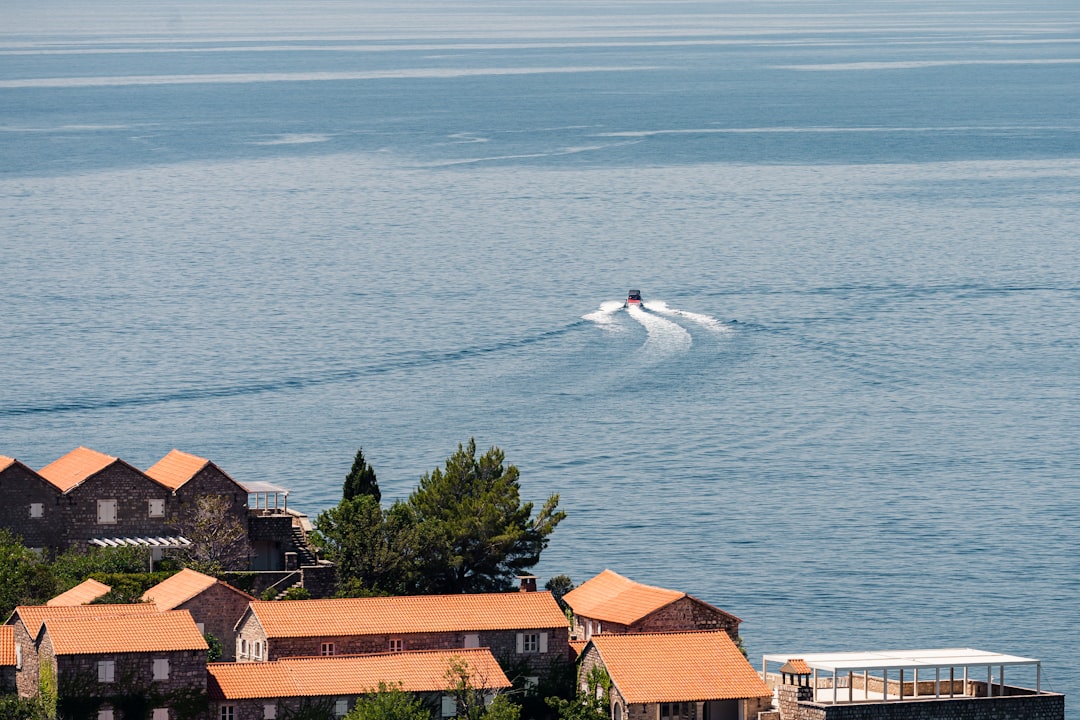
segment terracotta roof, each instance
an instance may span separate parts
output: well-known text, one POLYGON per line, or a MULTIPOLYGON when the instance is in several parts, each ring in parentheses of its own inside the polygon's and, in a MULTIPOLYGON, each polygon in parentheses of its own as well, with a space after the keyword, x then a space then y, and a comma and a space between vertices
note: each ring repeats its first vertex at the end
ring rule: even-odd
POLYGON ((174 449, 144 472, 159 483, 171 489, 175 490, 187 482, 211 462, 206 459, 174 449))
POLYGON ((0 454, 0 472, 16 462, 14 458, 8 457, 0 454))
POLYGON ((597 650, 613 682, 628 703, 684 702, 772 696, 771 691, 724 631, 682 633, 611 635, 594 635, 590 642, 597 650))
POLYGON ((138 604, 113 604, 91 605, 57 606, 17 606, 7 624, 12 624, 12 620, 17 616, 21 619, 31 637, 36 637, 45 619, 84 618, 96 618, 137 614, 158 613, 156 606, 150 603, 140 603, 138 604))
POLYGON ((686 596, 686 593, 637 583, 606 568, 602 573, 592 578, 565 595, 563 599, 573 610, 575 614, 582 617, 628 625, 686 596))
POLYGON ((87 605, 111 591, 111 587, 92 578, 88 579, 63 593, 47 601, 46 605, 51 607, 60 606, 87 605))
POLYGON ((788 660, 786 664, 780 668, 780 672, 785 674, 808 675, 813 672, 805 660, 797 658, 793 658, 788 660))
POLYGON ((14 631, 14 627, 9 625, 0 626, 0 667, 16 665, 14 631))
POLYGON ((567 620, 549 592, 516 592, 462 595, 411 596, 287 601, 252 601, 251 608, 268 637, 305 637, 494 630, 531 629, 566 627, 567 620))
POLYGON ((117 461, 116 458, 85 447, 79 447, 41 469, 38 474, 64 493, 80 484, 94 474, 117 461))
POLYGON ((574 654, 575 658, 579 657, 584 650, 588 643, 588 641, 578 640, 569 640, 569 645, 574 654))
POLYGON ((44 632, 49 634, 55 655, 83 655, 87 654, 198 650, 205 650, 209 647, 187 610, 156 613, 120 615, 92 618, 47 618, 44 622, 44 632))
POLYGON ((147 590, 141 598, 143 601, 152 602, 162 611, 171 610, 212 587, 218 583, 250 600, 254 600, 254 597, 236 588, 213 577, 186 568, 147 590))
POLYGON ((405 692, 437 692, 445 689, 449 684, 446 676, 450 663, 457 660, 466 662, 477 683, 491 689, 507 689, 511 684, 487 647, 475 649, 436 650, 325 657, 284 658, 276 661, 244 663, 211 663, 207 665, 209 695, 214 700, 324 696, 360 695, 377 689, 380 682, 400 686, 405 692))

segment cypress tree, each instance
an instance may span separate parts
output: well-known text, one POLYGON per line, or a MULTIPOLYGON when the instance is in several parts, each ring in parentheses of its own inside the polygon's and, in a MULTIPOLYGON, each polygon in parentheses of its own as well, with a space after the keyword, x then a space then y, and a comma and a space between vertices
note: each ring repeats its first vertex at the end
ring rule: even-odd
POLYGON ((381 501, 381 492, 378 486, 375 471, 366 461, 361 447, 357 452, 351 469, 345 480, 343 488, 343 495, 345 500, 350 500, 363 495, 372 497, 377 504, 381 501))

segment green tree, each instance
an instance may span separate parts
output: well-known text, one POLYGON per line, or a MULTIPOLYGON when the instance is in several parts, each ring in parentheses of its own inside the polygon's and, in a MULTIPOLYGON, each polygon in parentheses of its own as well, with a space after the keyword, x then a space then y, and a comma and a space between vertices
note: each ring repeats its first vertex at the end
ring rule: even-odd
POLYGON ((465 446, 459 445, 457 451, 446 460, 445 467, 424 475, 408 502, 414 513, 424 543, 420 548, 420 592, 438 593, 494 592, 511 590, 515 576, 536 565, 551 533, 566 514, 557 510, 559 496, 553 494, 533 518, 533 503, 520 503, 519 469, 512 465, 504 465, 504 452, 495 446, 477 458, 475 438, 465 446))
POLYGON ((605 720, 609 717, 610 697, 612 682, 608 673, 604 668, 596 666, 589 671, 586 677, 586 689, 582 691, 573 699, 566 699, 555 696, 546 698, 547 704, 556 712, 559 720, 605 720))
POLYGON ((504 695, 498 694, 496 690, 490 687, 488 679, 476 673, 464 659, 456 658, 451 661, 446 673, 447 685, 446 692, 454 699, 456 710, 455 717, 464 720, 518 720, 520 713, 520 707, 513 703, 504 695))
POLYGON ((378 486, 375 471, 366 461, 361 447, 357 452, 350 471, 346 477, 343 488, 343 498, 347 501, 363 495, 371 496, 378 504, 381 500, 381 492, 378 486))
POLYGON ((432 712, 415 696, 402 690, 400 684, 390 685, 380 681, 377 691, 359 698, 351 711, 345 716, 345 720, 431 720, 432 712))
POLYGON ((225 570, 244 569, 248 567, 251 550, 246 527, 230 510, 230 501, 223 495, 204 495, 197 498, 193 508, 176 522, 177 531, 192 542, 183 551, 187 566, 206 574, 215 575, 225 570))
POLYGON ((552 595, 564 613, 569 612, 569 608, 562 598, 575 588, 574 584, 568 575, 562 574, 557 576, 550 578, 545 585, 545 589, 551 592, 552 595))
POLYGON ((50 565, 37 553, 24 546, 19 538, 6 529, 0 528, 0 579, 0 616, 6 618, 17 605, 28 604, 41 604, 58 593, 58 585, 50 565))

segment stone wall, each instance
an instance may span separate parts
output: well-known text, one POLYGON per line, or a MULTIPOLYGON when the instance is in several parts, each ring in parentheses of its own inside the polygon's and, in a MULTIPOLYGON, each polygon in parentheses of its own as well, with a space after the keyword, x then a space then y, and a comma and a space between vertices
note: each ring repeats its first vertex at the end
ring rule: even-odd
POLYGON ((26 547, 60 549, 64 547, 63 537, 64 533, 63 500, 59 491, 36 473, 19 462, 15 462, 0 472, 0 527, 6 528, 21 538, 26 547), (31 517, 32 504, 41 504, 41 517, 31 517))
POLYGON ((1045 693, 1039 695, 1029 694, 987 698, 921 699, 917 700, 826 705, 807 703, 800 703, 794 717, 783 714, 784 720, 1064 720, 1065 712, 1064 695, 1045 693))
POLYGON ((222 661, 235 660, 235 625, 247 610, 250 600, 246 595, 219 582, 213 585, 193 598, 175 608, 179 610, 190 610, 194 622, 203 624, 203 632, 213 634, 222 644, 222 661))
MULTIPOLYGON (((738 639, 739 621, 735 617, 690 596, 686 596, 628 625, 591 619, 593 633, 598 625, 602 634, 621 634, 690 631, 723 630, 727 632, 733 641, 738 639)), ((573 631, 576 638, 587 639, 586 626, 590 621, 588 617, 574 615, 573 631)))
POLYGON ((60 697, 108 697, 114 694, 126 694, 148 692, 164 695, 178 691, 192 690, 205 692, 207 679, 205 650, 188 651, 62 655, 55 658, 60 697), (99 681, 98 661, 114 661, 114 679, 112 683, 99 681), (169 679, 153 680, 154 659, 169 659, 169 679))
POLYGON ((30 697, 37 694, 38 688, 40 661, 35 643, 35 638, 31 637, 27 628, 20 617, 14 623, 14 641, 21 656, 21 668, 16 671, 16 685, 19 695, 23 697, 30 697))
POLYGON ((122 461, 116 461, 66 493, 62 502, 67 545, 85 545, 88 540, 101 537, 118 537, 152 535, 158 536, 175 534, 168 521, 173 507, 171 491, 122 461), (116 521, 112 523, 99 523, 98 518, 98 500, 116 500, 116 521), (164 517, 149 517, 149 503, 151 499, 164 501, 164 517))
MULTIPOLYGON (((214 720, 221 717, 221 707, 233 705, 235 720, 265 720, 267 706, 274 706, 274 716, 280 720, 293 716, 305 705, 320 704, 328 707, 332 716, 337 700, 346 700, 348 709, 354 708, 359 695, 345 695, 308 698, 259 698, 236 700, 213 700, 210 705, 210 717, 214 720)), ((441 701, 442 693, 418 693, 413 696, 419 698, 431 711, 434 718, 440 718, 441 701)))

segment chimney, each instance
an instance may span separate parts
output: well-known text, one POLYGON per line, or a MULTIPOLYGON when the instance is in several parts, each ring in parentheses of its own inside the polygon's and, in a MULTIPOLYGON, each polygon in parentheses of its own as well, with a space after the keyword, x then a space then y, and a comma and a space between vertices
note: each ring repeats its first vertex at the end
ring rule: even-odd
POLYGON ((520 580, 520 592, 537 592, 537 577, 533 575, 520 575, 516 577, 520 580))

